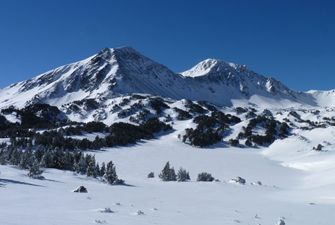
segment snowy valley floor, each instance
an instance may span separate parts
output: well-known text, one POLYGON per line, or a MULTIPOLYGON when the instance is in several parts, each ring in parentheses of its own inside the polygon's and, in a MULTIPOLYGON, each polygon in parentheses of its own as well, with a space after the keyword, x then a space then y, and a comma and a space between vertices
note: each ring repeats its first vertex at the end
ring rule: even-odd
POLYGON ((46 180, 29 179, 24 171, 8 166, 0 166, 0 225, 78 225, 95 224, 138 225, 220 225, 240 224, 251 225, 275 225, 280 218, 284 218, 286 225, 333 225, 335 218, 335 144, 335 128, 329 128, 303 132, 284 140, 278 140, 268 148, 260 149, 222 148, 199 149, 191 147, 177 140, 177 133, 172 133, 155 140, 143 142, 131 147, 114 148, 94 153, 99 162, 114 160, 120 178, 125 179, 128 186, 111 186, 83 176, 74 175, 74 173, 47 169, 44 174, 46 180), (182 183, 161 181, 156 177, 168 160, 175 169, 182 167, 190 171, 192 182, 182 183), (198 172, 209 172, 222 182, 202 183, 194 181, 198 172), (324 152, 311 152, 312 147, 324 141, 328 141, 324 152), (247 185, 232 184, 228 181, 237 176, 247 179, 247 185), (83 184, 89 190, 87 194, 72 193, 72 190, 83 184), (147 173, 155 171, 156 179, 147 179, 147 173), (108 207, 115 213, 102 213, 98 211, 108 207), (263 185, 251 185, 251 183, 261 181, 263 185), (137 215, 140 209, 145 215, 137 215))

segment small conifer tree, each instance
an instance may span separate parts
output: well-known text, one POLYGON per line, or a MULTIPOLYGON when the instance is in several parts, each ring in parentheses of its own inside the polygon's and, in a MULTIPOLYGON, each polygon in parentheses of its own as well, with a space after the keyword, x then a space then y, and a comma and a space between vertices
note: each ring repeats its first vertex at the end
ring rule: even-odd
POLYGON ((104 175, 104 179, 110 184, 115 184, 118 180, 118 176, 117 176, 115 167, 112 161, 110 161, 107 165, 105 174, 104 175))
POLYGON ((35 179, 41 179, 44 177, 42 176, 41 176, 43 172, 44 171, 40 169, 40 166, 36 159, 32 164, 29 169, 28 176, 35 179))
POLYGON ((189 171, 188 173, 185 169, 181 168, 178 170, 177 177, 177 181, 180 182, 185 182, 190 180, 190 178, 189 171))
POLYGON ((176 181, 177 179, 177 177, 175 171, 173 167, 170 167, 170 164, 171 163, 167 162, 162 171, 159 175, 159 178, 163 181, 176 181))

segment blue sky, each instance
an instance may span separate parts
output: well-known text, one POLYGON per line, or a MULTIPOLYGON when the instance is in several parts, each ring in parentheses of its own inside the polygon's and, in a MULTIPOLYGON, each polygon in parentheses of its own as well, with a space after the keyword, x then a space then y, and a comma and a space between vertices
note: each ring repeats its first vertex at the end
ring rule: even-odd
POLYGON ((35 0, 13 0, 0 2, 0 87, 32 77, 55 67, 85 58, 105 47, 132 46, 147 56, 167 66, 177 72, 185 70, 202 60, 208 58, 217 58, 246 65, 257 72, 277 78, 290 87, 297 90, 320 89, 335 89, 335 12, 335 5, 332 1, 286 0, 277 1, 265 0, 226 0, 169 0, 165 1, 151 0, 59 0, 55 1, 35 0))

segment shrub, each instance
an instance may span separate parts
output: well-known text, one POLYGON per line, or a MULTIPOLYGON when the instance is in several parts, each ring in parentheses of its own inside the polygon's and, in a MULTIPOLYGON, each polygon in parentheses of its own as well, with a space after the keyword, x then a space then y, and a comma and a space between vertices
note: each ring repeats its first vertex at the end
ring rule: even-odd
POLYGON ((185 169, 181 168, 178 170, 177 177, 177 181, 180 182, 185 182, 190 180, 190 178, 189 171, 188 173, 185 169))
POLYGON ((197 181, 200 182, 213 182, 215 179, 211 174, 206 172, 201 172, 203 173, 198 174, 197 181))
POLYGON ((154 172, 150 172, 147 176, 147 178, 154 178, 155 177, 154 172))

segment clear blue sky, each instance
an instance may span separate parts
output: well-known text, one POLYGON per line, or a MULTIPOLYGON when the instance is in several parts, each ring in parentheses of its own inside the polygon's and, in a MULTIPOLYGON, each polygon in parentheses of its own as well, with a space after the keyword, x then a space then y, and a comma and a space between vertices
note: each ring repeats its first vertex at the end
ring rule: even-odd
POLYGON ((257 72, 272 76, 282 81, 290 87, 297 90, 320 89, 335 89, 335 5, 334 1, 284 0, 229 0, 183 0, 89 0, 11 0, 0 2, 0 87, 32 77, 55 67, 85 58, 105 47, 131 46, 148 56, 178 72, 187 69, 205 58, 217 58, 246 65, 257 72))

